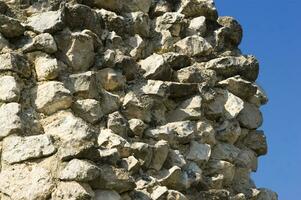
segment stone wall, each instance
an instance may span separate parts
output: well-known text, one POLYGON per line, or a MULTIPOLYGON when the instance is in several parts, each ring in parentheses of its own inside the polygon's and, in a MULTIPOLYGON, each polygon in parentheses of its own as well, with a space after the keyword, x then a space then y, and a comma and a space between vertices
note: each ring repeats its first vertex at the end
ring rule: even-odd
POLYGON ((0 149, 1 155, 0 182, 0 200, 7 200, 166 200, 277 200, 277 194, 267 189, 257 188, 249 175, 257 170, 258 157, 267 154, 267 143, 263 131, 257 129, 262 125, 262 114, 258 108, 269 100, 256 81, 259 71, 259 64, 255 57, 243 54, 238 48, 242 38, 242 27, 233 17, 219 17, 212 0, 87 0, 69 1, 47 0, 0 1, 0 149))

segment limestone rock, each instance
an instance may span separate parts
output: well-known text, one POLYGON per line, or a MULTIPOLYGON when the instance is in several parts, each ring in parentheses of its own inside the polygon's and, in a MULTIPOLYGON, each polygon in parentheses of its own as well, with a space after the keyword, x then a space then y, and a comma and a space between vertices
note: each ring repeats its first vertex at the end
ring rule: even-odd
POLYGON ((156 28, 155 30, 159 32, 164 30, 168 30, 173 35, 171 36, 177 37, 179 36, 184 22, 184 15, 176 12, 168 12, 164 14, 156 19, 156 28))
POLYGON ((172 70, 170 67, 165 61, 164 57, 162 55, 154 54, 141 61, 140 64, 141 68, 145 71, 144 76, 144 77, 148 79, 159 80, 171 80, 172 70))
POLYGON ((5 102, 18 102, 20 97, 20 86, 17 81, 13 76, 3 76, 1 77, 0 78, 0 101, 5 102))
POLYGON ((247 103, 245 103, 244 108, 237 117, 242 127, 244 127, 250 129, 255 129, 261 126, 263 122, 262 115, 260 111, 255 105, 247 103))
POLYGON ((223 175, 223 182, 225 185, 229 185, 232 181, 234 177, 235 173, 235 165, 229 162, 221 160, 212 160, 207 163, 206 170, 207 175, 219 174, 223 175))
POLYGON ((189 26, 187 30, 187 34, 192 35, 193 35, 205 36, 207 30, 206 19, 204 16, 202 16, 194 18, 190 21, 189 26))
POLYGON ((259 199, 257 200, 276 200, 278 199, 278 195, 274 192, 268 189, 266 189, 262 188, 261 190, 260 188, 260 192, 257 198, 259 199))
POLYGON ((64 30, 55 36, 55 39, 57 43, 59 49, 61 53, 60 56, 64 62, 68 64, 74 71, 85 71, 87 70, 93 65, 95 57, 94 48, 94 40, 86 31, 78 32, 70 32, 70 30, 64 30))
POLYGON ((123 161, 122 166, 124 168, 132 174, 134 174, 138 172, 140 168, 140 163, 134 156, 130 156, 127 158, 125 158, 121 161, 123 161))
POLYGON ((250 131, 249 133, 244 140, 244 144, 249 148, 253 150, 257 153, 258 156, 263 155, 265 155, 267 152, 267 143, 266 138, 263 131, 250 131))
POLYGON ((192 141, 190 145, 190 149, 189 152, 186 157, 189 160, 191 160, 197 163, 201 164, 209 160, 209 159, 211 155, 211 149, 210 145, 206 144, 202 144, 194 141, 192 141))
POLYGON ((39 81, 48 80, 52 80, 56 78, 59 74, 60 67, 59 66, 57 59, 49 57, 50 56, 44 55, 39 55, 35 60, 35 68, 37 76, 37 78, 39 81))
POLYGON ((138 119, 132 119, 128 121, 129 126, 130 130, 135 134, 133 135, 136 135, 140 137, 142 137, 143 134, 145 129, 147 128, 147 126, 142 120, 138 119))
POLYGON ((18 37, 19 36, 23 35, 25 29, 21 23, 17 20, 13 18, 0 14, 0 33, 2 33, 5 37, 10 38, 18 37))
POLYGON ((37 136, 22 137, 16 136, 12 136, 8 137, 3 140, 3 146, 2 159, 6 162, 13 164, 32 159, 35 159, 49 156, 56 152, 56 148, 53 143, 53 139, 49 136, 45 135, 39 135, 37 136))
POLYGON ((187 163, 185 159, 183 154, 178 150, 176 150, 170 149, 168 155, 167 159, 165 163, 166 167, 170 167, 170 168, 174 166, 182 167, 186 165, 187 163))
POLYGON ((155 188, 151 195, 151 198, 155 200, 164 199, 165 196, 165 199, 168 191, 168 188, 164 186, 159 186, 155 188))
POLYGON ((45 33, 45 32, 49 33, 53 33, 57 31, 62 30, 64 25, 63 22, 63 15, 62 11, 58 10, 59 11, 51 11, 39 13, 32 16, 28 18, 28 21, 26 25, 35 31, 39 33, 45 33))
POLYGON ((181 98, 193 95, 194 94, 198 91, 198 85, 193 83, 182 83, 172 82, 168 82, 167 85, 168 85, 169 95, 172 98, 181 98))
POLYGON ((11 134, 17 133, 21 133, 22 127, 23 129, 22 122, 22 121, 20 117, 21 111, 21 105, 17 103, 7 103, 9 104, 5 104, 1 105, 0 110, 0 139, 2 139, 7 136, 11 134))
POLYGON ((243 99, 247 99, 255 95, 257 91, 257 88, 250 82, 243 79, 239 76, 235 76, 222 81, 218 83, 220 85, 224 87, 233 94, 243 99))
POLYGON ((157 80, 148 80, 146 86, 145 84, 142 88, 142 90, 144 94, 155 95, 162 97, 163 97, 167 96, 168 92, 168 88, 167 84, 163 81, 157 80))
POLYGON ((92 188, 99 189, 114 190, 119 193, 125 192, 134 189, 136 185, 133 178, 131 177, 125 169, 120 168, 116 168, 112 166, 106 165, 100 166, 101 170, 101 176, 97 179, 93 181, 90 183, 92 187, 92 188))
POLYGON ((189 36, 179 41, 175 44, 176 51, 180 53, 185 54, 189 56, 206 56, 211 54, 213 50, 213 47, 203 38, 199 36, 195 35, 191 36, 189 36))
POLYGON ((73 181, 86 182, 91 181, 97 178, 100 174, 100 170, 96 165, 89 161, 76 159, 74 159, 69 162, 68 163, 64 169, 60 172, 60 176, 58 177, 62 180, 67 181, 73 181))
POLYGON ((118 151, 122 158, 123 157, 129 157, 130 145, 125 139, 118 135, 113 132, 112 130, 108 129, 102 129, 100 132, 100 133, 97 140, 98 146, 103 148, 108 149, 117 148, 118 151))
POLYGON ((185 195, 175 190, 170 190, 168 191, 167 200, 179 199, 177 200, 188 200, 185 196, 185 195))
POLYGON ((50 195, 54 186, 54 182, 49 171, 43 168, 36 165, 32 166, 27 166, 22 164, 20 165, 14 165, 7 168, 1 171, 0 176, 0 191, 5 194, 12 199, 19 200, 41 199, 46 200, 50 195))
POLYGON ((125 84, 126 81, 124 75, 123 77, 122 73, 111 68, 106 68, 104 69, 103 69, 98 72, 97 73, 97 78, 104 89, 108 91, 121 90, 124 88, 125 84))
POLYGON ((75 95, 80 97, 89 98, 95 98, 97 95, 96 87, 97 89, 96 82, 96 77, 95 73, 91 71, 88 71, 86 72, 74 74, 69 75, 69 76, 64 82, 65 86, 75 95))
POLYGON ((95 6, 100 8, 104 8, 110 10, 118 12, 130 12, 141 11, 146 13, 149 11, 151 4, 152 1, 150 0, 144 0, 140 1, 136 0, 132 1, 133 0, 127 0, 123 1, 119 0, 93 0, 95 6))
POLYGON ((70 182, 60 182, 57 187, 55 191, 52 194, 52 198, 50 199, 57 200, 70 200, 87 199, 91 199, 94 197, 94 193, 92 189, 89 185, 84 183, 70 182))
POLYGON ((184 190, 189 187, 188 185, 187 178, 187 174, 183 173, 180 167, 174 166, 163 174, 163 178, 158 180, 160 184, 167 187, 168 188, 178 190, 184 190))
POLYGON ((196 125, 196 139, 197 139, 203 143, 208 143, 206 144, 214 145, 216 144, 216 140, 215 136, 216 132, 214 128, 210 122, 206 121, 198 121, 196 125))
POLYGON ((216 137, 218 140, 232 144, 233 144, 237 141, 241 134, 241 129, 239 124, 237 120, 226 120, 216 128, 216 137))
POLYGON ((34 92, 37 98, 33 99, 33 100, 37 110, 46 114, 51 114, 59 110, 66 109, 70 107, 72 103, 72 98, 70 94, 70 91, 65 88, 63 84, 63 83, 55 81, 49 81, 49 82, 38 85, 34 92))
POLYGON ((225 143, 218 143, 212 150, 211 158, 213 159, 229 161, 229 162, 233 162, 239 154, 240 153, 240 149, 231 144, 225 143))
POLYGON ((78 100, 72 104, 72 110, 79 116, 83 119, 90 123, 95 123, 99 121, 103 116, 103 113, 99 101, 92 99, 85 99, 83 100, 78 100))
POLYGON ((96 135, 93 129, 85 122, 81 119, 74 116, 71 112, 61 111, 47 118, 43 122, 44 133, 52 136, 60 141, 60 144, 58 150, 58 156, 64 160, 72 158, 79 156, 82 152, 86 151, 94 146, 94 143, 96 139, 96 135))
POLYGON ((121 200, 121 196, 115 191, 111 190, 96 190, 95 193, 95 200, 121 200))
POLYGON ((139 12, 132 12, 127 15, 129 21, 129 26, 132 27, 130 31, 128 30, 130 34, 134 35, 137 34, 143 37, 149 37, 150 33, 150 21, 149 17, 146 13, 137 11, 139 12))
POLYGON ((163 126, 158 127, 155 129, 150 129, 146 131, 145 135, 151 138, 158 140, 165 140, 171 143, 172 143, 176 141, 180 143, 189 143, 194 137, 195 129, 195 125, 193 122, 187 121, 182 121, 178 122, 175 122, 169 123, 163 126))
POLYGON ((131 151, 135 157, 136 158, 137 158, 140 164, 143 168, 149 168, 150 165, 152 160, 153 154, 154 156, 153 150, 150 145, 147 144, 142 142, 136 142, 131 144, 131 151))
POLYGON ((163 140, 159 140, 154 146, 153 157, 151 163, 150 168, 152 168, 158 171, 161 169, 168 155, 169 149, 168 151, 169 146, 167 142, 163 140))
POLYGON ((24 52, 39 51, 43 51, 43 52, 51 54, 56 52, 57 50, 57 46, 55 41, 52 35, 48 33, 42 33, 33 38, 33 39, 32 43, 29 44, 24 47, 23 50, 24 52))
POLYGON ((199 0, 182 0, 178 12, 182 13, 186 16, 188 17, 192 17, 205 16, 205 17, 210 19, 213 20, 217 19, 217 12, 215 6, 214 8, 214 4, 213 0, 205 0, 207 1, 199 0))
POLYGON ((29 77, 31 73, 30 70, 27 60, 25 59, 23 55, 16 53, 6 53, 4 54, 0 54, 0 63, 1 63, 0 67, 0 71, 10 71, 15 72, 21 76, 28 77, 29 77))
POLYGON ((251 81, 255 81, 257 79, 259 71, 259 65, 257 60, 252 56, 241 56, 237 57, 231 56, 226 56, 228 57, 224 57, 213 59, 206 63, 206 68, 215 70, 218 76, 223 76, 221 77, 228 78, 234 76, 239 75, 247 80, 251 81))
POLYGON ((117 111, 108 115, 107 127, 113 131, 115 133, 121 136, 126 137, 128 129, 128 125, 126 119, 122 116, 120 112, 117 111))

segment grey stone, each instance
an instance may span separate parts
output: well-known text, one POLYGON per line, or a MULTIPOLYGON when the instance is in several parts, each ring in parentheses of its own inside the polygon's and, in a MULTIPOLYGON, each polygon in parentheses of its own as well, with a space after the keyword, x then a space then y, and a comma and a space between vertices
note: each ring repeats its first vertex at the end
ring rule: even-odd
POLYGON ((168 155, 169 150, 169 146, 167 141, 161 140, 154 145, 153 156, 151 163, 150 168, 154 169, 158 171, 161 169, 168 155))
POLYGON ((37 136, 32 136, 24 137, 14 136, 6 137, 3 141, 3 148, 2 157, 3 161, 7 162, 11 164, 22 162, 28 160, 36 159, 49 156, 55 153, 56 151, 56 147, 54 146, 52 137, 45 135, 39 135, 37 136))
POLYGON ((183 154, 178 150, 176 150, 170 149, 168 155, 168 156, 164 165, 165 166, 169 168, 174 167, 172 166, 177 166, 181 168, 185 166, 187 163, 183 154))
POLYGON ((250 81, 254 81, 257 79, 259 71, 259 64, 255 57, 251 56, 237 56, 239 57, 231 56, 227 56, 225 57, 217 58, 210 61, 206 63, 206 68, 215 70, 218 76, 223 76, 221 77, 228 78, 234 76, 239 75, 243 78, 250 81))
POLYGON ((242 127, 244 127, 250 129, 255 129, 261 126, 263 122, 263 119, 262 114, 259 109, 259 108, 254 105, 249 103, 245 103, 244 106, 244 108, 237 117, 242 127))
POLYGON ((166 171, 165 170, 161 176, 163 176, 162 178, 158 180, 161 185, 165 186, 170 189, 179 190, 184 190, 188 188, 189 187, 188 182, 188 178, 186 173, 184 172, 182 172, 181 168, 175 166, 166 171))
POLYGON ((213 51, 213 48, 210 43, 207 42, 206 39, 196 35, 192 35, 194 36, 189 36, 179 41, 175 44, 175 48, 177 52, 188 55, 189 56, 206 56, 210 55, 213 51))
POLYGON ((205 35, 207 30, 206 19, 204 16, 200 16, 200 17, 193 18, 190 22, 188 27, 187 30, 187 34, 192 35, 206 36, 205 35))
POLYGON ((33 100, 36 107, 39 112, 42 112, 46 114, 52 114, 59 110, 66 109, 70 107, 72 103, 72 98, 69 90, 68 90, 64 87, 63 83, 55 81, 48 81, 50 82, 43 83, 39 85, 34 89, 33 94, 36 96, 33 100))
POLYGON ((140 65, 143 70, 145 71, 144 76, 146 79, 161 80, 170 80, 172 75, 173 71, 165 60, 163 56, 158 54, 153 54, 147 58, 141 61, 140 60, 140 65))
POLYGON ((216 144, 216 140, 215 136, 216 132, 212 124, 208 121, 198 121, 196 125, 196 131, 195 135, 196 139, 197 139, 203 143, 208 143, 206 144, 214 145, 216 144))
POLYGON ((244 144, 249 148, 256 152, 257 156, 259 156, 267 154, 267 149, 268 151, 266 138, 263 131, 250 131, 244 139, 244 144))
POLYGON ((40 54, 35 60, 35 69, 37 76, 38 81, 49 80, 51 80, 56 79, 59 74, 60 69, 60 65, 57 59, 56 58, 52 58, 44 54, 40 54))
POLYGON ((166 30, 171 31, 169 32, 173 35, 171 36, 177 37, 179 36, 182 28, 182 26, 184 23, 184 15, 176 12, 168 12, 166 13, 165 13, 161 16, 157 18, 156 19, 156 26, 155 30, 158 32, 160 32, 166 30))
POLYGON ((211 155, 211 149, 210 145, 206 144, 199 143, 195 141, 192 141, 190 145, 190 149, 189 152, 186 157, 189 160, 191 160, 201 165, 202 164, 207 161, 208 161, 211 155))
POLYGON ((1 77, 0 78, 0 101, 5 102, 18 102, 20 98, 21 89, 15 77, 11 76, 3 76, 1 77))
POLYGON ((20 165, 14 165, 7 168, 1 171, 0 176, 0 191, 5 194, 11 199, 19 200, 42 199, 47 199, 50 195, 55 186, 54 181, 49 171, 43 168, 36 165, 29 166, 22 164, 20 165))
POLYGON ((0 14, 0 33, 2 33, 5 37, 10 38, 18 37, 22 35, 24 35, 23 34, 25 30, 24 26, 17 20, 13 18, 0 14))
POLYGON ((96 139, 96 133, 86 122, 81 119, 76 117, 70 112, 65 111, 61 111, 43 120, 42 124, 44 129, 44 133, 52 136, 59 141, 58 155, 60 159, 65 160, 78 157, 84 152, 94 147, 94 143, 96 139))
POLYGON ((218 139, 218 140, 232 144, 233 144, 237 141, 241 134, 241 129, 239 124, 237 120, 225 120, 225 121, 217 126, 216 131, 216 139, 218 139))
POLYGON ((46 33, 44 32, 52 33, 62 30, 64 25, 63 20, 63 14, 61 10, 57 10, 59 11, 51 11, 39 13, 32 16, 27 19, 28 22, 27 22, 26 26, 30 27, 30 28, 39 33, 46 33))
POLYGON ((142 168, 143 167, 145 169, 149 168, 150 165, 154 154, 152 149, 151 146, 146 143, 140 142, 136 142, 131 144, 131 151, 135 157, 139 162, 142 168))
POLYGON ((50 199, 57 200, 69 200, 90 199, 94 198, 94 194, 95 195, 92 189, 89 185, 84 183, 70 182, 60 182, 57 187, 55 191, 52 194, 52 198, 50 199))
POLYGON ((150 0, 144 0, 140 1, 136 0, 121 0, 93 0, 95 6, 101 8, 105 8, 105 9, 114 11, 119 12, 130 12, 141 11, 146 13, 149 11, 151 4, 152 1, 150 0))
POLYGON ((79 116, 83 119, 90 123, 95 123, 99 121, 103 117, 103 113, 99 101, 98 101, 94 99, 86 99, 82 100, 78 100, 72 104, 72 110, 79 116))
POLYGON ((259 199, 257 200, 278 200, 278 195, 274 192, 268 189, 263 188, 259 189, 260 191, 260 192, 257 198, 259 199))
POLYGON ((26 52, 39 51, 43 51, 43 52, 51 54, 56 52, 57 50, 57 46, 55 41, 52 35, 48 33, 42 33, 33 38, 33 41, 29 44, 23 47, 23 51, 26 52))
POLYGON ((211 155, 212 160, 213 159, 220 160, 224 160, 229 162, 233 162, 236 159, 240 152, 240 149, 235 146, 231 144, 225 143, 218 143, 217 145, 213 147, 211 155))
POLYGON ((205 0, 207 1, 199 0, 182 0, 178 12, 182 13, 187 17, 193 17, 204 16, 209 19, 214 20, 218 19, 217 18, 217 13, 213 0, 205 0))
POLYGON ((97 178, 100 174, 100 170, 96 165, 89 161, 76 159, 74 159, 69 162, 68 163, 65 168, 61 171, 59 177, 61 180, 68 181, 73 181, 86 182, 91 181, 97 178))
POLYGON ((0 54, 0 63, 1 63, 0 67, 0 71, 7 72, 5 71, 9 71, 16 72, 19 76, 29 77, 31 73, 29 66, 29 65, 26 59, 23 55, 16 53, 3 53, 5 54, 0 54))
POLYGON ((9 104, 5 104, 1 105, 0 110, 0 139, 2 139, 7 136, 16 133, 21 133, 22 127, 23 129, 22 122, 22 121, 20 117, 21 111, 21 105, 17 103, 7 103, 9 104))
POLYGON ((145 130, 148 126, 143 121, 139 119, 130 119, 128 122, 130 130, 132 131, 134 135, 136 135, 140 137, 142 137, 145 130))
POLYGON ((167 192, 168 192, 168 188, 164 186, 159 186, 155 188, 151 195, 151 198, 155 200, 163 199, 166 198, 167 192))
POLYGON ((101 85, 104 89, 108 91, 121 90, 125 87, 126 80, 122 73, 111 68, 106 68, 97 72, 96 76, 101 85))
POLYGON ((136 187, 135 181, 134 180, 125 169, 120 168, 116 168, 112 166, 108 165, 102 165, 101 167, 100 165, 101 171, 101 176, 97 179, 91 182, 90 183, 93 189, 97 189, 114 190, 119 193, 120 193, 132 190, 136 187))
POLYGON ((121 200, 121 196, 115 191, 111 190, 95 190, 95 200, 121 200))

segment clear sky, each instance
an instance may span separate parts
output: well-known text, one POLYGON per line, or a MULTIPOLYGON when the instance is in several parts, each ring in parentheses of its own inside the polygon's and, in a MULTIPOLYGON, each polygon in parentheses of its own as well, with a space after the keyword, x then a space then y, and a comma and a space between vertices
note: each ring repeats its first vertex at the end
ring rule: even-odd
POLYGON ((263 86, 270 98, 269 104, 261 108, 264 115, 264 124, 262 128, 265 132, 267 136, 269 148, 269 154, 260 158, 258 171, 252 176, 258 187, 264 187, 271 188, 279 194, 279 200, 301 200, 301 96, 301 0, 214 0, 220 16, 233 16, 242 24, 244 31, 244 38, 240 48, 245 54, 253 54, 259 59, 261 67, 258 83, 263 86))

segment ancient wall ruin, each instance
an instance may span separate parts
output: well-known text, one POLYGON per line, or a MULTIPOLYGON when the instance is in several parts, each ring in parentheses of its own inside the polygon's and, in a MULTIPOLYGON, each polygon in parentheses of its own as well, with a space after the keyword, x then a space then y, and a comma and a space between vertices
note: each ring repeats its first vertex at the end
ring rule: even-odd
POLYGON ((259 71, 259 64, 254 56, 243 54, 238 47, 242 38, 242 27, 233 17, 219 17, 212 0, 88 0, 69 1, 48 0, 9 0, 0 2, 0 155, 1 159, 0 178, 0 200, 7 200, 206 200, 277 200, 277 194, 267 189, 257 188, 249 175, 257 170, 258 157, 267 154, 267 145, 264 132, 258 129, 262 123, 262 114, 258 108, 269 100, 256 81, 259 71))

